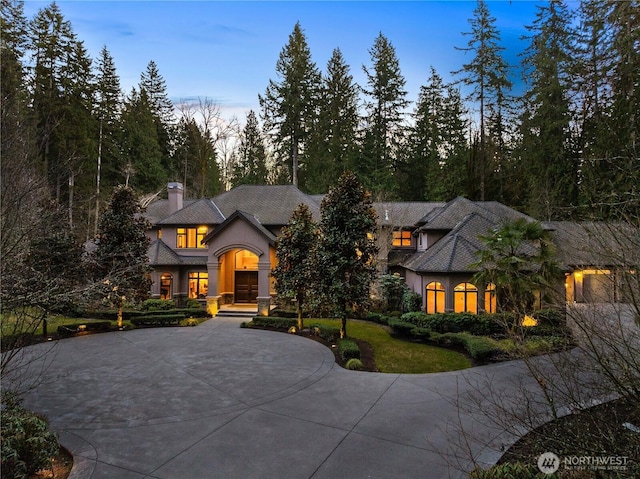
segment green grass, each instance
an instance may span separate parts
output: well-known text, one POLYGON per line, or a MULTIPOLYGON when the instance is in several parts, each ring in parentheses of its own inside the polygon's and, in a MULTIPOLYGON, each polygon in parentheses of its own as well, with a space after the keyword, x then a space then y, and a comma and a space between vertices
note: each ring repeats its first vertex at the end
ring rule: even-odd
MULTIPOLYGON (((49 335, 56 333, 58 326, 65 325, 74 325, 86 323, 97 320, 78 318, 72 318, 62 315, 49 315, 47 318, 47 331, 49 335)), ((15 319, 2 315, 2 337, 6 334, 12 334, 20 332, 15 330, 13 322, 15 319)), ((43 335, 43 325, 42 320, 35 329, 29 324, 25 324, 24 330, 38 336, 43 335)), ((131 327, 130 321, 123 321, 123 325, 127 327, 131 327)), ((112 327, 117 327, 117 321, 111 321, 112 327)))
MULTIPOLYGON (((458 370, 471 367, 471 361, 465 356, 455 351, 428 345, 399 340, 392 337, 385 328, 377 324, 363 321, 349 320, 347 324, 347 333, 348 337, 359 339, 370 344, 374 351, 376 366, 381 372, 390 373, 428 373, 458 370)), ((319 320, 307 320, 308 324, 318 324, 335 327, 339 327, 339 320, 331 320, 327 319, 319 320)))

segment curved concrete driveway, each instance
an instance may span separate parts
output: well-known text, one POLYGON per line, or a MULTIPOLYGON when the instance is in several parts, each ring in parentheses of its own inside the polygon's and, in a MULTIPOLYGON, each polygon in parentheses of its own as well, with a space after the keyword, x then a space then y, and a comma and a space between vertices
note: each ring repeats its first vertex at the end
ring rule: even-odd
MULTIPOLYGON (((484 374, 507 378, 520 375, 520 364, 509 363, 459 372, 424 375, 379 374, 347 371, 335 365, 331 351, 316 342, 286 334, 239 328, 240 319, 213 319, 195 328, 148 329, 88 336, 59 341, 52 354, 46 381, 28 395, 24 405, 46 415, 63 443, 76 457, 72 478, 175 478, 276 479, 293 478, 440 478, 460 476, 459 470, 447 467, 452 449, 450 421, 459 419, 471 425, 472 418, 458 415, 453 399, 464 393, 463 375, 484 374)), ((35 353, 48 344, 29 349, 35 353)))

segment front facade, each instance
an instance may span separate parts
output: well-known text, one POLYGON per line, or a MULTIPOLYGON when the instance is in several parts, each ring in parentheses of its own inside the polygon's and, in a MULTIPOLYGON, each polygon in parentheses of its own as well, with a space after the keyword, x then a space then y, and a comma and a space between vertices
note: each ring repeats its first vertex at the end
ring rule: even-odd
MULTIPOLYGON (((244 185, 210 199, 185 200, 181 183, 169 183, 168 198, 151 204, 146 212, 152 226, 148 233, 151 243, 148 254, 152 268, 152 296, 156 298, 199 301, 213 316, 226 305, 251 305, 260 314, 268 314, 275 295, 271 271, 276 265, 275 247, 276 239, 296 208, 302 203, 308 206, 315 220, 319 220, 321 196, 305 194, 292 185, 262 186, 244 185)), ((491 285, 475 285, 472 279, 477 270, 472 267, 482 246, 479 237, 507 222, 522 218, 532 222, 536 220, 497 202, 475 202, 459 197, 447 203, 419 202, 395 202, 373 203, 378 215, 377 239, 379 246, 378 267, 381 273, 400 274, 412 290, 423 296, 423 308, 427 313, 446 312, 494 312, 496 307, 495 287, 491 285)), ((572 302, 619 301, 624 299, 607 280, 619 276, 614 267, 603 269, 593 256, 576 259, 573 250, 580 249, 580 225, 574 223, 542 223, 557 240, 559 259, 565 272, 566 301, 572 302)))

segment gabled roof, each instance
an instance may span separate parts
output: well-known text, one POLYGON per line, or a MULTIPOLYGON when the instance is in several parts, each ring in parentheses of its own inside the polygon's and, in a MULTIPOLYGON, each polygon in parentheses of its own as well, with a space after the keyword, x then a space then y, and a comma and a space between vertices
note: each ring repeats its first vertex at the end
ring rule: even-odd
POLYGON ((497 224, 515 220, 520 218, 524 218, 528 221, 535 221, 534 219, 509 207, 498 202, 491 201, 487 202, 475 202, 462 197, 457 197, 440 208, 435 208, 430 212, 421 218, 417 223, 422 225, 418 231, 437 230, 453 230, 460 221, 468 215, 474 213, 479 214, 497 224))
POLYGON ((628 224, 608 222, 585 222, 581 223, 564 221, 548 222, 553 230, 551 234, 553 242, 556 247, 556 256, 558 261, 563 269, 572 269, 569 267, 598 267, 617 266, 627 264, 638 264, 640 239, 640 231, 628 224))
POLYGON ((186 265, 199 265, 207 263, 207 256, 183 256, 179 255, 169 247, 160 239, 155 239, 150 245, 148 249, 147 254, 150 266, 163 266, 186 265))
POLYGON ((383 226, 402 227, 415 227, 420 219, 435 209, 442 207, 445 203, 427 202, 376 202, 372 204, 378 215, 378 223, 383 226))
POLYGON ((263 225, 286 225, 293 213, 300 204, 306 204, 309 208, 314 219, 319 219, 319 203, 312 197, 302 192, 296 187, 292 185, 242 185, 213 198, 215 203, 226 217, 230 216, 237 210, 249 212, 263 225))
POLYGON ((169 216, 157 222, 160 225, 192 225, 196 224, 205 225, 213 225, 222 223, 225 219, 225 217, 211 199, 204 198, 191 203, 169 216))
MULTIPOLYGON (((166 218, 169 214, 169 203, 167 199, 154 201, 153 203, 149 204, 144 215, 150 222, 153 225, 166 218)), ((183 200, 183 208, 187 207, 197 200, 183 200)))
POLYGON ((474 212, 463 218, 452 231, 447 234, 434 245, 425 251, 416 253, 403 264, 405 268, 418 272, 474 272, 478 270, 469 266, 478 260, 476 253, 484 247, 478 236, 487 233, 497 225, 496 221, 474 212))
POLYGON ((221 225, 205 236, 203 243, 207 244, 214 238, 225 230, 228 226, 236 221, 245 221, 268 240, 271 245, 275 245, 276 237, 268 230, 253 216, 245 212, 238 210, 236 210, 233 214, 226 219, 221 225))

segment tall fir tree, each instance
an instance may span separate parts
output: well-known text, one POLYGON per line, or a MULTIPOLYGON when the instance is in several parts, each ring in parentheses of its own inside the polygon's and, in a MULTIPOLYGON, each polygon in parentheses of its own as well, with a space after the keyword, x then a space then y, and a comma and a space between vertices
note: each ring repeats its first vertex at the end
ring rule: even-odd
POLYGON ((310 134, 317 120, 318 99, 321 75, 312 59, 305 35, 299 23, 296 23, 287 44, 280 53, 276 66, 277 80, 270 80, 264 95, 259 95, 265 131, 270 135, 274 148, 275 159, 279 167, 284 168, 294 186, 306 186, 299 183, 299 174, 302 162, 311 162, 315 160, 304 155, 310 134))
POLYGON ((406 99, 405 80, 401 72, 395 49, 388 39, 380 32, 369 52, 371 59, 371 67, 362 66, 368 81, 364 91, 368 98, 365 104, 366 112, 364 142, 360 159, 355 169, 368 189, 375 193, 389 194, 395 196, 399 194, 398 171, 403 160, 403 154, 401 150, 405 135, 405 111, 410 102, 406 99))
POLYGON ((251 109, 247 115, 246 123, 241 134, 237 152, 237 156, 232 183, 233 187, 243 184, 263 185, 268 183, 267 155, 264 138, 256 115, 251 109))
POLYGON ((175 156, 181 170, 180 174, 184 186, 189 196, 200 197, 209 197, 217 195, 221 189, 221 180, 220 169, 216 157, 215 147, 208 129, 194 119, 185 117, 180 120, 177 129, 178 144, 175 156))
POLYGON ((322 101, 319 108, 319 115, 317 126, 313 132, 308 150, 314 161, 310 162, 305 172, 307 190, 311 193, 326 193, 331 185, 335 184, 340 176, 345 170, 353 168, 358 154, 359 102, 358 88, 340 50, 336 48, 328 62, 326 73, 322 78, 322 101))
POLYGON ((170 177, 176 174, 176 167, 173 160, 174 148, 175 126, 174 107, 168 95, 167 90, 166 83, 155 62, 151 60, 142 74, 139 85, 139 90, 145 90, 148 96, 150 109, 153 115, 157 132, 158 140, 162 153, 162 164, 165 171, 170 177))
POLYGON ((166 172, 162 164, 162 149, 158 139, 155 118, 151 108, 146 90, 137 91, 134 88, 125 102, 122 119, 123 138, 122 142, 124 155, 127 161, 120 173, 125 185, 130 185, 146 193, 157 191, 166 181, 166 172))
POLYGON ((124 167, 121 146, 122 139, 120 117, 123 105, 122 93, 113 58, 107 48, 103 46, 98 57, 96 70, 95 99, 95 115, 98 123, 96 167, 95 171, 96 185, 95 193, 94 237, 97 233, 98 223, 101 204, 103 200, 104 191, 108 191, 116 185, 118 180, 118 173, 124 167))
POLYGON ((424 200, 437 201, 446 201, 458 195, 465 195, 466 181, 466 159, 468 155, 468 143, 465 137, 466 124, 462 102, 459 92, 451 85, 445 85, 440 75, 432 68, 427 85, 421 87, 413 117, 414 125, 411 129, 409 139, 409 158, 403 170, 403 190, 401 196, 403 200, 418 201, 424 200))
POLYGON ((479 123, 477 148, 476 153, 472 158, 471 168, 477 183, 477 189, 471 197, 485 201, 487 194, 487 186, 491 180, 490 175, 495 169, 493 163, 494 156, 490 150, 491 136, 489 132, 488 119, 491 113, 493 119, 495 136, 502 137, 502 112, 508 100, 508 92, 512 86, 508 76, 508 65, 502 56, 504 48, 500 46, 500 35, 496 25, 496 19, 492 17, 487 5, 484 0, 478 0, 477 6, 473 13, 474 17, 469 20, 471 32, 462 32, 466 36, 471 36, 466 47, 457 49, 473 54, 473 57, 469 63, 463 64, 462 69, 453 73, 463 75, 461 81, 464 85, 471 86, 473 90, 467 98, 477 104, 479 123))
POLYGON ((567 96, 569 89, 569 63, 571 48, 570 18, 566 5, 561 1, 552 0, 548 5, 539 6, 534 23, 526 28, 531 32, 529 47, 525 51, 524 64, 526 68, 524 78, 528 88, 524 96, 524 105, 521 121, 521 133, 522 137, 521 152, 527 179, 527 191, 526 210, 534 217, 546 220, 565 217, 573 212, 568 208, 575 206, 577 199, 577 162, 571 149, 570 106, 567 96))

